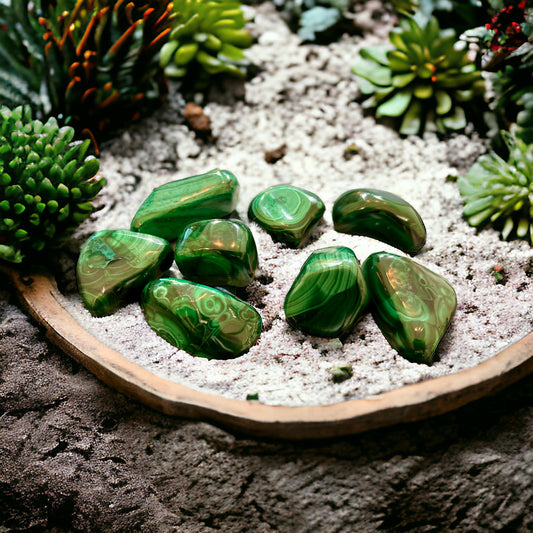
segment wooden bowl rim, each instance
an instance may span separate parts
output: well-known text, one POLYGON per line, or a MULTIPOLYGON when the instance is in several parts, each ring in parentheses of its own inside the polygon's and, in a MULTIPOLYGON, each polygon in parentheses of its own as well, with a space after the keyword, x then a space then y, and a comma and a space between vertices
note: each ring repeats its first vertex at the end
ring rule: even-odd
POLYGON ((47 337, 67 354, 83 365, 107 385, 148 406, 166 414, 206 421, 253 436, 281 439, 313 439, 343 436, 400 423, 410 422, 445 413, 500 390, 533 372, 533 332, 476 366, 456 373, 405 386, 368 398, 346 401, 329 405, 292 407, 264 405, 254 401, 232 399, 196 390, 156 375, 105 345, 81 326, 60 303, 57 285, 51 273, 22 273, 13 268, 0 265, 11 281, 24 307, 35 320, 46 328, 47 337))

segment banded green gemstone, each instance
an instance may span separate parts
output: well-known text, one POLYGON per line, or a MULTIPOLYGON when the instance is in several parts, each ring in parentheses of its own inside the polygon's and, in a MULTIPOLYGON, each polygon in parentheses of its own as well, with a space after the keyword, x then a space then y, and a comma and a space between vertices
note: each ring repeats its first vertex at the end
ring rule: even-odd
POLYGON ((424 245, 426 241, 426 229, 420 216, 413 206, 395 194, 385 191, 374 189, 354 189, 344 193, 335 201, 332 213, 335 230, 344 233, 371 237, 391 245, 409 254, 416 254, 424 245))
POLYGON ((86 307, 95 316, 101 317, 114 313, 125 303, 137 297, 146 283, 158 277, 171 266, 173 258, 173 251, 171 246, 166 240, 150 235, 119 229, 98 231, 89 238, 81 250, 76 269, 79 292, 86 307))
POLYGON ((225 217, 233 212, 238 201, 239 184, 236 177, 230 172, 226 170, 215 169, 203 174, 173 181, 156 188, 152 192, 139 208, 134 217, 131 224, 131 230, 155 235, 170 240, 177 239, 186 225, 193 221, 199 220, 225 217))
POLYGON ((328 247, 313 252, 307 259, 285 298, 284 310, 287 321, 296 328, 312 335, 323 337, 338 337, 347 334, 363 313, 368 303, 368 293, 359 261, 351 249, 344 247, 328 247))
POLYGON ((457 303, 455 291, 447 281, 437 274, 408 258, 384 252, 369 255, 363 266, 363 271, 373 305, 372 312, 374 319, 389 343, 400 355, 413 362, 431 364, 434 354, 454 315, 457 303))
POLYGON ((249 219, 256 222, 271 235, 274 240, 285 243, 293 248, 302 247, 311 230, 321 219, 325 211, 325 206, 321 199, 312 192, 290 185, 277 185, 269 188, 256 196, 250 204, 248 212, 249 219))
POLYGON ((243 287, 249 284, 253 280, 258 264, 258 254, 254 238, 249 228, 239 220, 215 219, 192 222, 186 226, 177 242, 175 252, 175 260, 184 277, 190 280, 208 285, 217 285, 243 287))
POLYGON ((156 333, 173 345, 186 351, 192 355, 217 359, 228 359, 240 356, 256 343, 261 331, 261 317, 253 307, 227 292, 185 280, 165 278, 149 282, 142 293, 141 304, 147 322, 156 333))

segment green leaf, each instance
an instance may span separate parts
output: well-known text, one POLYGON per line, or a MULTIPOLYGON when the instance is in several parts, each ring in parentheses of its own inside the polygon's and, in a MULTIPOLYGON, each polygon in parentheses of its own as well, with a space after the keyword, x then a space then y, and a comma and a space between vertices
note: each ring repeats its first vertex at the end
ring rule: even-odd
POLYGON ((426 85, 417 85, 414 89, 414 96, 420 99, 426 99, 430 98, 433 94, 433 87, 430 83, 426 85))
POLYGON ((237 61, 241 60, 245 58, 243 51, 239 48, 232 45, 228 43, 224 43, 221 48, 219 55, 220 55, 232 60, 237 61))
POLYGON ((480 212, 494 205, 494 200, 492 196, 486 196, 473 201, 469 201, 465 206, 463 211, 465 216, 470 216, 480 212))
POLYGON ((21 251, 17 249, 13 246, 11 246, 0 244, 0 259, 9 262, 18 264, 22 262, 24 257, 21 252, 21 251))
POLYGON ((384 67, 373 61, 364 59, 360 57, 352 69, 355 74, 365 79, 378 86, 389 86, 392 82, 391 72, 388 67, 384 67))
POLYGON ((223 28, 214 30, 212 32, 224 42, 237 46, 241 48, 246 48, 250 47, 253 41, 251 35, 245 30, 240 30, 223 28))
POLYGON ((453 130, 460 130, 465 128, 467 123, 465 113, 463 108, 459 106, 455 106, 453 115, 444 117, 443 122, 446 128, 453 130))
POLYGON ((407 110, 412 98, 412 91, 408 89, 398 92, 378 107, 376 113, 377 117, 383 116, 396 117, 400 116, 407 110))
POLYGON ((387 61, 390 68, 394 71, 402 72, 403 71, 410 71, 412 64, 409 58, 408 54, 399 50, 394 50, 387 52, 387 61))
POLYGON ((394 87, 400 88, 404 87, 408 85, 416 78, 416 74, 414 73, 406 73, 402 74, 398 74, 392 77, 392 83, 394 87))
POLYGON ((435 93, 437 104, 436 110, 437 114, 441 115, 445 115, 451 110, 452 104, 452 100, 450 96, 447 92, 438 89, 435 93))
POLYGON ((516 232, 518 237, 521 238, 525 237, 528 233, 529 227, 529 221, 526 217, 521 217, 518 223, 516 232))
POLYGON ((366 95, 375 93, 379 88, 364 78, 358 76, 357 80, 361 93, 366 95))
POLYGON ((386 45, 384 46, 376 46, 366 47, 360 50, 360 56, 364 59, 370 60, 379 63, 384 66, 387 66, 389 63, 388 55, 392 52, 391 47, 386 45))
POLYGON ((491 215, 494 209, 490 208, 485 209, 487 210, 482 211, 471 216, 467 218, 468 222, 471 226, 478 226, 480 225, 488 219, 491 215))
POLYGON ((421 116, 422 110, 422 106, 419 101, 413 100, 405 115, 400 128, 400 133, 405 135, 414 134, 418 134, 421 128, 422 123, 421 116))
POLYGON ((505 221, 505 223, 501 232, 502 238, 507 241, 514 227, 514 222, 512 218, 508 217, 505 221))
POLYGON ((160 51, 160 60, 159 58, 160 65, 164 67, 170 62, 179 46, 179 41, 171 41, 164 44, 160 51))

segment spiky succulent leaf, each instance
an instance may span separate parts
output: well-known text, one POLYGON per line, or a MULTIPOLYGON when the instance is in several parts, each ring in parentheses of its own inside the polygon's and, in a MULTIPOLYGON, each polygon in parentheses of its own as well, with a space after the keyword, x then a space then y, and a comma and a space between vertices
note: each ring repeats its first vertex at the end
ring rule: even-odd
POLYGON ((504 136, 509 149, 509 158, 507 162, 494 152, 481 156, 465 176, 459 177, 458 184, 460 192, 464 198, 464 215, 471 226, 482 227, 490 223, 500 229, 502 238, 506 240, 512 237, 524 238, 533 244, 533 145, 529 145, 509 132, 505 132, 504 136))
POLYGON ((0 110, 0 259, 19 263, 25 258, 43 250, 60 246, 82 221, 95 211, 92 201, 104 185, 106 180, 97 176, 100 162, 94 156, 86 156, 90 141, 72 142, 75 132, 70 126, 59 127, 56 118, 49 118, 46 123, 33 119, 29 106, 20 106, 12 110, 4 106, 0 110))
POLYGON ((54 0, 44 1, 39 20, 43 30, 45 47, 46 79, 53 114, 69 117, 73 125, 90 130, 95 136, 125 125, 130 121, 137 118, 144 109, 157 101, 165 90, 163 74, 158 62, 158 55, 170 32, 170 17, 172 6, 161 0, 54 0))
POLYGON ((49 106, 46 98, 42 91, 42 84, 44 53, 44 45, 40 28, 36 17, 34 8, 29 4, 29 0, 11 0, 6 3, 0 1, 0 105, 5 105, 11 107, 22 104, 31 106, 37 113, 42 114, 49 106))
POLYGON ((483 92, 483 83, 482 79, 461 43, 457 43, 454 30, 448 29, 441 30, 436 18, 431 18, 424 24, 419 24, 415 17, 406 16, 399 26, 389 33, 390 45, 362 49, 353 71, 362 80, 361 93, 372 95, 362 104, 366 108, 375 108, 376 117, 392 117, 398 120, 400 134, 422 134, 425 130, 443 132, 463 129, 466 125, 464 104, 473 100, 483 92))
POLYGON ((243 51, 252 44, 252 38, 244 28, 245 20, 239 0, 176 0, 173 4, 172 30, 168 41, 161 50, 160 63, 168 77, 194 79, 199 77, 222 73, 242 77, 244 73, 245 57, 243 51))

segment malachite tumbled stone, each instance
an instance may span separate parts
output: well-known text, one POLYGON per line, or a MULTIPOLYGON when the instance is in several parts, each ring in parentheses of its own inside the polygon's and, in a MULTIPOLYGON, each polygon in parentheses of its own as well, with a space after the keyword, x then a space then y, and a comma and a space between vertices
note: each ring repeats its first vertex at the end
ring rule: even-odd
POLYGON ((179 236, 186 225, 193 221, 207 219, 226 217, 234 211, 238 200, 239 184, 237 178, 230 172, 226 170, 215 169, 206 173, 170 182, 154 189, 135 214, 131 224, 131 230, 155 235, 170 240, 175 240, 179 236))
POLYGON ((165 240, 155 236, 120 229, 100 231, 92 235, 82 248, 77 264, 77 278, 79 291, 86 308, 95 316, 104 316, 114 313, 120 306, 139 295, 145 284, 159 276, 172 265, 173 253, 171 245, 165 240))
POLYGON ((455 312, 457 301, 455 291, 445 279, 409 258, 389 253, 382 252, 369 255, 362 267, 372 302, 372 312, 374 319, 389 343, 400 355, 413 362, 431 364, 438 345, 445 333, 455 312))
POLYGON ((284 310, 287 321, 296 328, 312 335, 323 337, 338 337, 347 334, 363 313, 368 303, 368 292, 359 262, 353 251, 345 247, 328 247, 313 252, 306 260, 285 299, 284 310))
POLYGON ((208 285, 215 285, 244 287, 252 281, 258 265, 258 255, 255 241, 251 232, 247 226, 238 220, 215 219, 193 222, 186 226, 177 242, 175 252, 175 260, 183 276, 190 280, 208 285))
POLYGON ((175 346, 195 356, 218 359, 229 359, 241 355, 254 345, 259 337, 262 325, 261 317, 253 307, 227 292, 189 281, 179 279, 163 278, 149 283, 142 292, 141 305, 147 322, 156 333, 175 346))
POLYGON ((332 214, 335 231, 356 235, 368 236, 389 244, 409 254, 416 254, 424 245, 426 241, 426 231, 425 226, 420 216, 414 207, 400 197, 392 193, 375 189, 354 189, 344 193, 334 203, 332 214))
POLYGON ((250 204, 248 212, 249 219, 257 223, 271 235, 274 240, 296 248, 303 245, 311 230, 321 219, 325 210, 325 206, 321 199, 312 192, 290 185, 277 185, 269 188, 256 196, 250 204))

